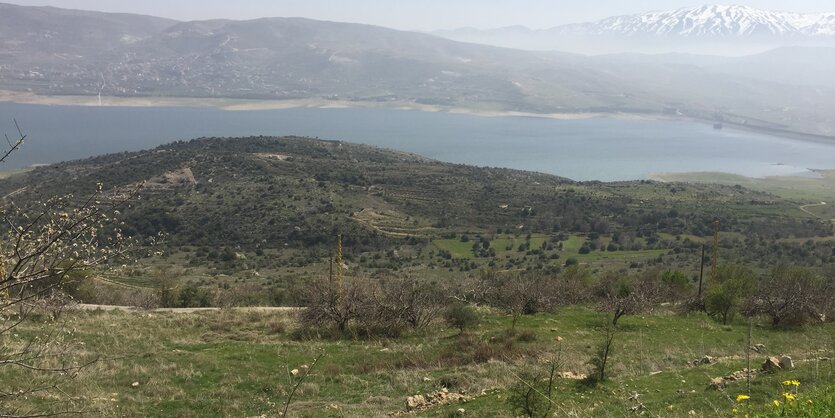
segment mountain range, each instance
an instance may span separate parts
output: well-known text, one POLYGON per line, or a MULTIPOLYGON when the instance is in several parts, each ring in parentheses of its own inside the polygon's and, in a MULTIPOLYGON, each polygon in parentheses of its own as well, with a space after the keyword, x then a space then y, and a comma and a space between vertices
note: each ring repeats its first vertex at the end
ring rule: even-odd
POLYGON ((517 26, 483 30, 468 28, 433 32, 437 35, 461 41, 488 44, 505 47, 534 50, 558 50, 588 54, 628 52, 681 52, 710 53, 728 55, 743 55, 783 46, 835 46, 835 13, 808 13, 780 12, 733 5, 707 5, 705 6, 612 17, 595 22, 563 25, 540 30, 517 26))
POLYGON ((147 16, 115 14, 0 4, 0 88, 8 98, 20 93, 33 95, 140 98, 147 101, 160 98, 189 99, 191 104, 234 100, 302 101, 307 104, 412 107, 435 110, 465 109, 486 112, 638 114, 654 117, 665 114, 743 125, 750 128, 831 136, 835 133, 835 52, 835 48, 788 47, 753 56, 733 58, 679 54, 652 55, 628 54, 593 56, 551 51, 527 51, 454 41, 429 34, 394 30, 375 26, 294 18, 268 18, 245 21, 221 20, 181 22, 147 16))

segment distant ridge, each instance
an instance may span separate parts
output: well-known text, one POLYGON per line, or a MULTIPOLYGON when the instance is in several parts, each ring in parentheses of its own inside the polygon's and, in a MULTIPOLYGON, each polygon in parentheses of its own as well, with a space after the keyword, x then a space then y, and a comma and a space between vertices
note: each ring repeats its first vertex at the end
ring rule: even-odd
MULTIPOLYGON (((362 106, 408 108, 433 111, 467 111, 491 114, 612 115, 682 117, 739 124, 772 132, 788 131, 835 136, 835 87, 830 76, 835 48, 786 48, 775 53, 737 60, 689 55, 649 56, 591 56, 561 52, 528 51, 455 41, 428 34, 395 30, 377 26, 296 18, 265 18, 245 21, 217 20, 183 22, 144 16, 0 4, 0 100, 36 103, 50 95, 45 102, 107 104, 101 98, 118 98, 113 102, 152 105, 166 100, 223 106, 236 103, 269 101, 284 106, 362 106)), ((583 25, 559 29, 579 35, 550 36, 580 50, 589 38, 609 48, 618 48, 618 43, 649 45, 702 46, 707 38, 738 53, 748 47, 760 48, 773 38, 789 39, 799 21, 824 34, 829 17, 782 19, 747 8, 711 7, 700 10, 651 15, 642 25, 656 28, 651 41, 641 40, 642 26, 626 17, 614 19, 606 30, 634 31, 635 36, 586 36, 595 32, 583 25), (709 22, 725 22, 708 30, 709 22)), ((528 33, 523 27, 504 28, 506 34, 528 33)))
POLYGON ((594 52, 601 53, 624 52, 678 52, 725 53, 740 55, 788 45, 835 45, 835 13, 802 13, 773 11, 738 5, 707 5, 703 6, 612 17, 595 22, 562 25, 548 29, 537 30, 521 27, 512 27, 483 30, 468 28, 434 32, 438 35, 457 40, 526 49, 562 50, 572 52, 594 52), (716 44, 731 43, 724 48, 716 44))

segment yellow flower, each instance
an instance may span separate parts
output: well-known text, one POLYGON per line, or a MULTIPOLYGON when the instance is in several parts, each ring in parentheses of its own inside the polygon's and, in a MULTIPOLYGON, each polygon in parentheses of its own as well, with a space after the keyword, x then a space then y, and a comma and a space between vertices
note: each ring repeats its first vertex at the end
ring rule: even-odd
POLYGON ((800 382, 797 380, 793 380, 792 379, 791 384, 796 387, 800 385, 800 382))
POLYGON ((791 402, 797 399, 796 398, 792 393, 787 393, 789 392, 783 394, 784 398, 785 396, 786 401, 791 402))
POLYGON ((777 400, 773 400, 773 405, 776 407, 780 407, 780 402, 777 400))
POLYGON ((742 394, 741 394, 737 396, 736 401, 738 402, 742 402, 750 399, 750 396, 742 394))
POLYGON ((791 385, 792 382, 789 380, 785 380, 787 381, 783 381, 782 383, 784 386, 788 386, 791 385))

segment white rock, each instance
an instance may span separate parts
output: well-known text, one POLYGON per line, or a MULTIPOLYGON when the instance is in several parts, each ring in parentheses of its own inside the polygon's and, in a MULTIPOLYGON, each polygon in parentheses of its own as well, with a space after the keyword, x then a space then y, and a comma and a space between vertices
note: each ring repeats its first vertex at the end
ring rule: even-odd
POLYGON ((794 367, 793 361, 791 357, 785 355, 780 358, 779 364, 782 369, 793 369, 794 367))

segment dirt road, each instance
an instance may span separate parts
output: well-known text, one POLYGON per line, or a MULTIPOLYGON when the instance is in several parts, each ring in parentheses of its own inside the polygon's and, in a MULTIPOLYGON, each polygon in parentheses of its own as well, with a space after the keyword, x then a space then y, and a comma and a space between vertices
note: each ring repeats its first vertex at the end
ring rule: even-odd
MULTIPOLYGON (((223 308, 165 308, 145 309, 137 307, 127 306, 106 305, 84 304, 73 305, 74 309, 89 311, 101 310, 106 311, 152 312, 162 312, 181 313, 185 314, 209 311, 218 311, 223 308)), ((237 311, 268 312, 292 312, 301 310, 303 308, 295 307, 235 307, 230 309, 237 311)))

